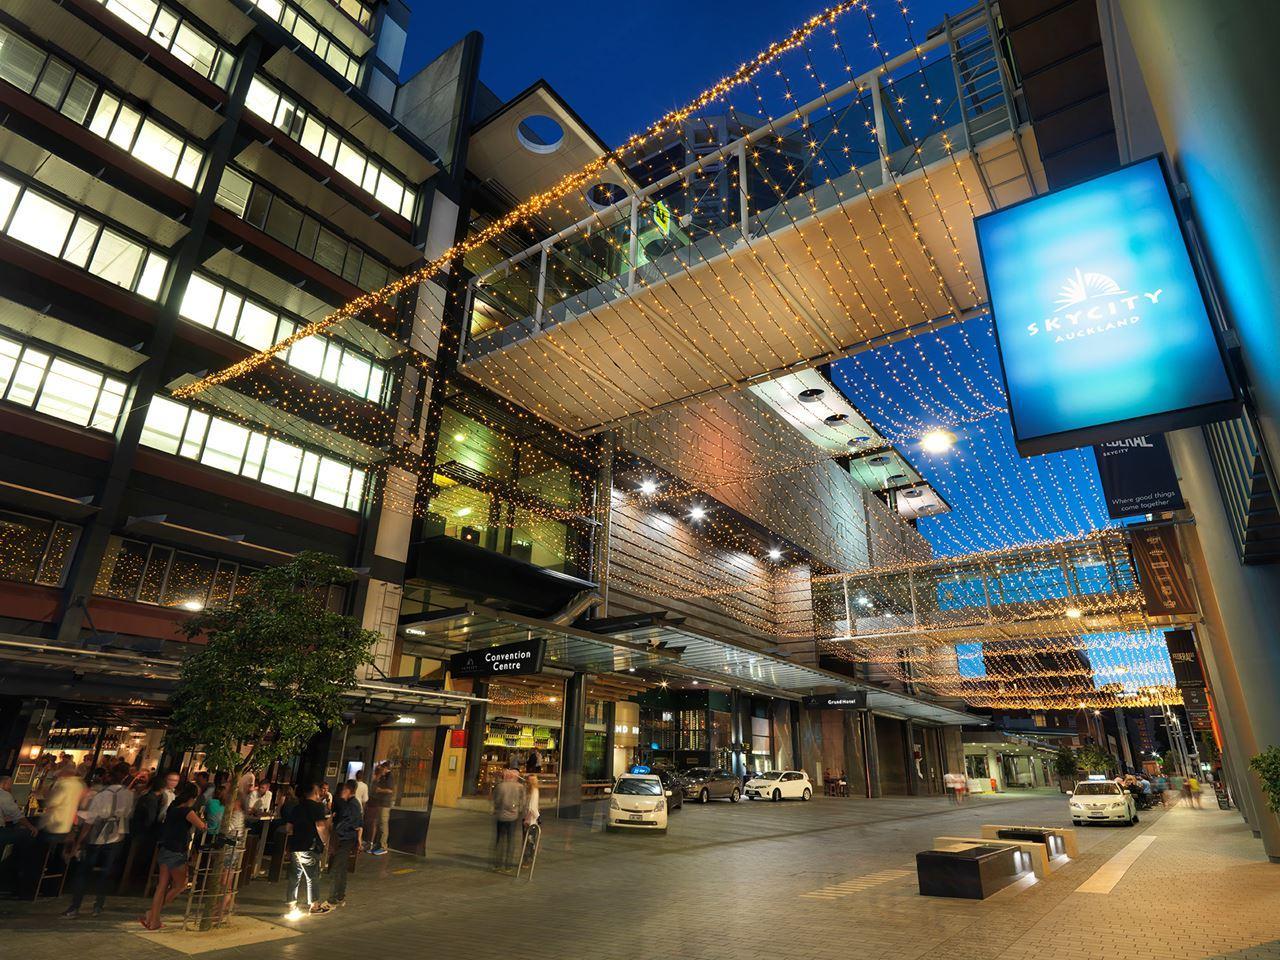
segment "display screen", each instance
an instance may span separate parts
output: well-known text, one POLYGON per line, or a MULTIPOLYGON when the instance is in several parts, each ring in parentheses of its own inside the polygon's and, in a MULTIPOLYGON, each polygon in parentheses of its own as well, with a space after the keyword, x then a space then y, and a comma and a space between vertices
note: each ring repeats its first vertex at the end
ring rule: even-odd
POLYGON ((1024 456, 1225 419, 1238 413, 1235 394, 1205 304, 1161 160, 1152 157, 1106 175, 981 217, 976 224, 1017 445, 1024 456))

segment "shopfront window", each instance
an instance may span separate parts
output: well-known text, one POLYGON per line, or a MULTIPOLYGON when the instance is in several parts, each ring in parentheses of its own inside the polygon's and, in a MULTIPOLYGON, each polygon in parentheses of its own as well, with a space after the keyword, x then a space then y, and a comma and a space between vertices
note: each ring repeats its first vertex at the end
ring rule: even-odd
POLYGON ((426 810, 429 804, 431 783, 434 769, 437 727, 413 727, 389 728, 379 731, 376 752, 377 759, 390 762, 392 766, 394 791, 392 806, 403 809, 426 810))

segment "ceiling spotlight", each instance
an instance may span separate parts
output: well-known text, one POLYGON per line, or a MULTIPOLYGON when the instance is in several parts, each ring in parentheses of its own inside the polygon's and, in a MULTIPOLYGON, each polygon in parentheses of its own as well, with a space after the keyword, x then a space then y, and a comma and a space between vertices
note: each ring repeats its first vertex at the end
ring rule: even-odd
POLYGON ((1084 615, 1081 609, 1077 607, 1070 607, 1065 610, 1066 617, 1073 619, 1079 619, 1084 615))
POLYGON ((456 511, 456 516, 460 517, 464 517, 469 516, 472 512, 472 507, 462 507, 456 511))
POLYGON ((863 595, 857 598, 857 603, 864 607, 872 607, 872 601, 867 596, 863 595))
POLYGON ((651 479, 646 479, 641 482, 639 489, 641 493, 645 495, 651 495, 657 491, 657 482, 651 479))
POLYGON ((705 508, 699 505, 696 505, 691 508, 689 515, 690 519, 696 521, 700 521, 705 518, 706 514, 705 508))
POLYGON ((781 559, 782 555, 781 550, 775 547, 770 549, 768 552, 769 559, 775 561, 781 559))
POLYGON ((662 680, 660 683, 660 687, 664 688, 668 688, 669 684, 667 680, 662 680))
POLYGON ((453 440, 458 443, 463 443, 466 439, 466 433, 455 433, 453 436, 453 440))
POLYGON ((698 685, 699 681, 696 679, 691 680, 693 686, 694 685, 698 685))
POLYGON ((926 452, 932 454, 941 454, 950 451, 955 444, 956 436, 951 431, 940 428, 936 428, 928 431, 921 436, 920 441, 922 449, 926 452))

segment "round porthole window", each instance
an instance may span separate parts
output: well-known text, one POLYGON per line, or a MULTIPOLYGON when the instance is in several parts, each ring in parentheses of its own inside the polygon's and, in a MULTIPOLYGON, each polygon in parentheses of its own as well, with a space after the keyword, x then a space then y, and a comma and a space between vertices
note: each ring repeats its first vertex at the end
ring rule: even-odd
POLYGON ((518 124, 516 134, 518 141, 529 151, 538 154, 550 154, 559 148, 564 140, 564 131, 559 122, 545 115, 535 114, 527 117, 518 124))
POLYGON ((596 184, 587 190, 584 195, 589 206, 596 211, 602 211, 625 199, 628 195, 626 189, 617 183, 602 182, 596 184))
POLYGON ((825 394, 825 390, 818 388, 810 388, 802 391, 798 394, 798 399, 804 403, 811 403, 816 402, 825 394))
POLYGON ((848 420, 848 415, 843 413, 835 413, 824 418, 824 422, 828 425, 835 426, 842 424, 848 420))

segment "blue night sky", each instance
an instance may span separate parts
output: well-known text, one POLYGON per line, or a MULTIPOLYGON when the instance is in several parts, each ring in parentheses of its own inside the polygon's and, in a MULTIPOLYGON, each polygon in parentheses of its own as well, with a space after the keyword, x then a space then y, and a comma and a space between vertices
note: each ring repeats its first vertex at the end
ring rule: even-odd
MULTIPOLYGON (((566 0, 543 4, 494 0, 478 3, 435 3, 407 0, 414 12, 404 60, 404 75, 412 74, 472 29, 484 35, 480 77, 501 97, 510 98, 540 78, 547 80, 607 143, 614 145, 697 94, 773 41, 826 7, 827 3, 745 0, 729 5, 655 0, 649 3, 605 5, 566 0)), ((902 18, 893 0, 872 0, 881 38, 892 54, 909 48, 902 18)), ((921 0, 908 6, 918 40, 945 15, 966 8, 966 0, 921 0)), ((865 39, 865 14, 855 10, 841 18, 841 33, 848 45, 865 39)), ((859 42, 860 68, 873 67, 876 58, 867 44, 859 42)))

